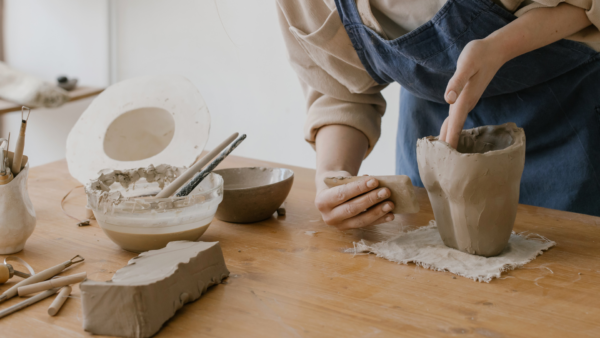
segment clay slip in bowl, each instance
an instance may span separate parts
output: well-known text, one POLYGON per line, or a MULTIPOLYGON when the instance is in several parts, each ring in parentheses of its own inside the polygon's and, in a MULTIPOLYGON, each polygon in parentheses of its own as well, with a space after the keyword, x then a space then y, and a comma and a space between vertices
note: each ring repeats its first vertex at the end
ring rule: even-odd
POLYGON ((182 168, 165 165, 127 170, 105 170, 101 172, 99 178, 90 182, 86 187, 88 203, 102 229, 111 240, 127 251, 140 252, 164 248, 169 242, 182 240, 197 241, 208 228, 223 197, 223 179, 219 175, 210 174, 187 196, 156 199, 148 199, 144 196, 155 196, 164 185, 169 183, 183 172, 182 168))
POLYGON ((261 221, 270 217, 285 200, 291 189, 293 182, 294 174, 292 170, 281 168, 249 167, 245 168, 236 168, 217 170, 213 172, 222 176, 224 180, 224 193, 223 202, 219 205, 215 217, 223 221, 235 223, 249 223, 261 221))

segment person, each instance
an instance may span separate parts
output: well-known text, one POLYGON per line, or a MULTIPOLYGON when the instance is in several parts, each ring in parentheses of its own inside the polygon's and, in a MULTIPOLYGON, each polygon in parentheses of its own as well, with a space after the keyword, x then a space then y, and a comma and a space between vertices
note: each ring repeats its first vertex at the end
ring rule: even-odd
POLYGON ((520 203, 600 216, 600 53, 600 0, 334 0, 277 0, 279 19, 292 66, 298 75, 307 100, 306 140, 315 147, 317 160, 315 203, 325 222, 340 229, 356 228, 391 221, 393 205, 389 200, 390 191, 372 178, 330 189, 323 182, 324 177, 357 175, 362 161, 374 147, 379 138, 381 118, 387 106, 380 91, 389 83, 397 82, 401 85, 400 108, 397 137, 396 174, 409 176, 415 186, 423 186, 419 176, 416 158, 416 140, 434 134, 456 149, 461 129, 514 122, 526 132, 526 162, 520 188, 520 203))

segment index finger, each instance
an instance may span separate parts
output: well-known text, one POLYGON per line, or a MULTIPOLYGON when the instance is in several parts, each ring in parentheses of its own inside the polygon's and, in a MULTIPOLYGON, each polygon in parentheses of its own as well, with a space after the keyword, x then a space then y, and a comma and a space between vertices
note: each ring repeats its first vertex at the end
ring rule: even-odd
POLYGON ((364 179, 345 184, 325 190, 321 194, 321 198, 324 200, 328 207, 333 208, 355 197, 370 191, 378 187, 379 183, 377 179, 366 177, 364 179))
POLYGON ((465 88, 455 103, 450 106, 449 115, 447 119, 447 128, 445 138, 443 140, 450 144, 453 148, 457 148, 461 132, 462 132, 467 116, 476 104, 478 100, 473 100, 477 93, 473 93, 473 87, 471 81, 465 88))

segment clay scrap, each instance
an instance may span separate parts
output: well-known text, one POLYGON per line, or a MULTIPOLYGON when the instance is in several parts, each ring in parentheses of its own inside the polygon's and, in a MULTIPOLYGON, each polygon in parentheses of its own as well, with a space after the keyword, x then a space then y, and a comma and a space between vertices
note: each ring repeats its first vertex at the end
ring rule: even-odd
POLYGON ((211 286, 219 283, 229 275, 220 246, 218 242, 200 242, 178 241, 169 243, 164 249, 145 252, 129 261, 128 265, 116 272, 111 281, 103 282, 87 280, 80 284, 84 319, 83 329, 94 334, 128 337, 150 337, 157 333, 165 322, 170 318, 185 304, 196 300, 211 286))
POLYGON ((418 201, 417 201, 412 183, 409 177, 404 175, 398 175, 394 176, 367 176, 345 177, 329 177, 324 179, 325 184, 330 188, 357 181, 373 178, 377 179, 379 182, 379 187, 387 187, 391 193, 389 200, 394 203, 395 207, 392 211, 393 214, 417 213, 420 209, 418 201))
POLYGON ((525 133, 512 122, 497 126, 486 126, 462 131, 457 149, 452 148, 448 143, 439 141, 437 137, 427 137, 419 140, 417 144, 417 157, 420 176, 428 193, 441 237, 446 246, 469 253, 488 257, 500 254, 506 246, 511 235, 516 215, 519 198, 520 182, 525 160, 525 133))

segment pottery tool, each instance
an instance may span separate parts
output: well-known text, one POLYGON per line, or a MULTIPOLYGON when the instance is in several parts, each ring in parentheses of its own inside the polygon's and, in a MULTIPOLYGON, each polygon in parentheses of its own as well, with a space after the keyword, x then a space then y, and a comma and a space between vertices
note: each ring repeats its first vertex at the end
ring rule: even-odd
POLYGON ((9 256, 4 259, 4 264, 0 264, 0 284, 4 283, 14 276, 18 276, 22 278, 28 278, 35 274, 33 268, 27 263, 19 257, 9 256), (29 274, 15 270, 11 264, 8 264, 9 261, 16 261, 20 263, 28 269, 29 274))
POLYGON ((175 192, 197 173, 201 171, 202 167, 209 163, 218 153, 222 151, 232 142, 238 137, 239 133, 234 133, 188 169, 188 170, 175 179, 172 183, 167 186, 154 197, 157 198, 167 198, 174 194, 175 192))
POLYGON ((85 261, 83 257, 79 255, 77 255, 69 260, 52 267, 30 277, 16 284, 6 291, 0 296, 0 303, 13 297, 17 295, 19 287, 43 281, 48 279, 56 275, 61 272, 68 267, 74 264, 85 261))
POLYGON ((55 316, 61 308, 62 306, 69 296, 72 290, 71 286, 66 286, 62 288, 57 296, 48 309, 48 314, 51 316, 55 316))
POLYGON ((4 317, 15 312, 38 302, 53 295, 58 292, 59 288, 48 290, 44 292, 30 298, 26 300, 8 308, 0 311, 0 318, 4 317))
POLYGON ((13 160, 11 169, 14 176, 18 175, 21 169, 21 163, 24 149, 25 135, 27 124, 30 114, 30 108, 26 107, 27 106, 22 106, 22 115, 21 113, 22 121, 20 131, 15 148, 15 152, 13 160), (24 111, 26 108, 28 111, 27 118, 24 117, 24 111))
POLYGON ((199 173, 186 185, 175 195, 178 197, 183 197, 189 195, 193 191, 195 187, 199 185, 206 176, 211 172, 247 137, 245 133, 233 142, 229 148, 225 150, 212 162, 203 170, 199 173))
POLYGON ((13 175, 8 165, 8 150, 9 140, 2 138, 0 138, 0 185, 4 185, 9 183, 13 180, 13 175), (6 145, 6 150, 5 148, 6 145))
POLYGON ((48 290, 54 288, 61 287, 81 282, 87 278, 87 272, 82 272, 77 274, 53 279, 24 286, 18 287, 18 293, 21 297, 29 295, 35 293, 48 290))

